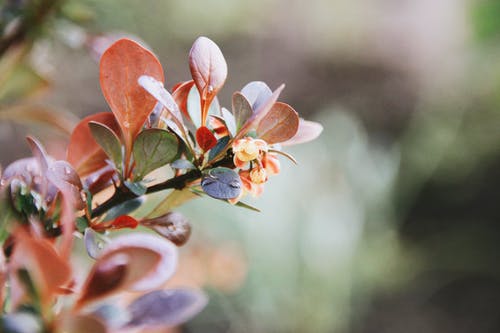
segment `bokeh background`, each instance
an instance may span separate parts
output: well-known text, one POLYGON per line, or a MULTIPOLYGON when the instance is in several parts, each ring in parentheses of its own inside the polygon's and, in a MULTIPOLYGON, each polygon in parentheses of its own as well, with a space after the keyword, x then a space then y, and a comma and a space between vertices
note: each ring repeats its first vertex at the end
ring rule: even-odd
POLYGON ((187 332, 341 332, 358 333, 381 332, 500 332, 500 53, 500 0, 315 0, 193 1, 171 0, 1 0, 0 27, 5 35, 29 6, 38 6, 31 27, 20 45, 29 45, 20 65, 6 74, 12 49, 0 58, 0 158, 2 166, 29 153, 23 137, 33 133, 49 146, 54 155, 63 155, 64 145, 54 143, 67 140, 66 128, 85 115, 108 110, 99 88, 98 67, 92 52, 109 36, 130 35, 138 37, 157 54, 165 68, 168 88, 189 77, 187 57, 192 42, 201 34, 212 39, 221 47, 229 67, 229 77, 219 98, 222 105, 230 105, 231 94, 253 79, 266 81, 272 89, 285 82, 287 86, 280 99, 294 106, 303 117, 323 123, 324 132, 317 141, 290 149, 300 164, 296 166, 282 160, 282 173, 269 181, 262 197, 251 202, 263 211, 259 214, 206 199, 191 202, 180 209, 193 222, 193 238, 182 250, 181 266, 173 284, 200 286, 210 295, 210 304, 201 314, 178 331, 187 332), (40 8, 52 8, 40 16, 40 8))

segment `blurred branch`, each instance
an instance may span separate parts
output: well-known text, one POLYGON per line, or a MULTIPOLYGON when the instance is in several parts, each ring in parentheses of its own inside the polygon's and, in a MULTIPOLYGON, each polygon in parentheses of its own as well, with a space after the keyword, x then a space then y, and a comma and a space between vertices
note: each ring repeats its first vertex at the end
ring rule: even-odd
MULTIPOLYGON (((3 34, 0 38, 0 57, 11 47, 21 43, 36 32, 51 15, 54 12, 61 6, 64 0, 41 0, 37 1, 29 1, 23 11, 21 17, 15 19, 13 20, 19 19, 19 22, 8 22, 4 28, 3 34), (14 24, 11 31, 7 31, 10 24, 14 24)), ((2 9, 2 13, 8 6, 8 0, 2 9)))
POLYGON ((7 121, 17 122, 21 124, 26 124, 27 121, 42 123, 57 129, 69 135, 78 122, 78 118, 71 113, 56 111, 50 108, 42 106, 29 104, 19 104, 21 105, 11 106, 4 109, 0 109, 0 121, 9 120, 7 121))

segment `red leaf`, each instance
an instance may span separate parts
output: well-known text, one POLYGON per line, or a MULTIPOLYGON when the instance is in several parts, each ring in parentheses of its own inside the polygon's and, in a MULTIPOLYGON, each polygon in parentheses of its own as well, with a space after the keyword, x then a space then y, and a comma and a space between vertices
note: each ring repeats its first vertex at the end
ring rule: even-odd
POLYGON ((215 43, 206 37, 199 37, 194 43, 190 51, 189 57, 189 61, 192 77, 197 87, 201 98, 201 107, 202 111, 201 120, 202 125, 206 124, 209 106, 214 98, 222 87, 227 77, 227 64, 221 51, 215 43))
MULTIPOLYGON (((49 304, 53 298, 55 294, 59 292, 60 288, 68 284, 72 278, 71 268, 68 262, 59 255, 50 241, 40 238, 36 238, 19 228, 14 232, 15 236, 15 244, 14 251, 10 259, 9 266, 10 270, 14 272, 21 268, 27 269, 32 278, 44 304, 49 304)), ((16 286, 13 286, 12 305, 14 309, 24 297, 24 290, 13 274, 11 282, 16 286)))
POLYGON ((260 122, 257 128, 257 133, 259 138, 264 140, 270 144, 283 142, 293 137, 297 132, 299 124, 299 117, 296 111, 289 105, 285 103, 276 102, 271 109, 260 122))
POLYGON ((178 256, 176 247, 169 241, 147 234, 134 233, 119 236, 106 246, 99 256, 84 284, 79 298, 75 305, 77 309, 88 303, 121 291, 144 291, 157 288, 166 282, 174 273, 178 256))
POLYGON ((137 220, 127 215, 122 215, 115 219, 112 224, 111 224, 114 229, 131 228, 133 229, 137 227, 139 223, 137 220))
POLYGON ((93 138, 90 130, 88 124, 91 121, 99 122, 106 125, 112 129, 116 134, 120 134, 120 128, 113 114, 109 112, 100 113, 94 114, 85 118, 76 126, 71 135, 67 153, 67 159, 73 166, 81 177, 85 176, 106 166, 106 162, 107 156, 102 149, 93 138))
POLYGON ((177 104, 184 115, 187 119, 191 120, 187 109, 187 101, 189 93, 193 85, 194 85, 194 81, 190 79, 190 81, 183 82, 178 84, 174 86, 172 95, 177 104))
POLYGON ((234 139, 235 140, 239 139, 245 136, 248 132, 256 127, 260 122, 268 113, 276 102, 282 90, 284 89, 285 85, 283 84, 276 89, 270 97, 266 99, 266 101, 261 103, 258 107, 253 113, 251 117, 246 121, 242 127, 238 132, 234 139))
MULTIPOLYGON (((132 40, 126 39, 121 39, 115 43, 105 51, 101 58, 100 65, 100 78, 101 88, 105 98, 116 117, 124 135, 127 157, 130 156, 133 141, 142 128, 142 127, 149 115, 153 110, 156 104, 157 100, 141 87, 139 86, 138 81, 139 77, 143 75, 148 75, 159 81, 164 82, 163 69, 157 58, 149 51, 132 40)), ((127 163, 130 158, 126 158, 127 163)))
POLYGON ((201 126, 196 132, 196 139, 198 144, 205 153, 207 151, 214 147, 217 143, 217 139, 216 138, 208 128, 204 126, 201 126))

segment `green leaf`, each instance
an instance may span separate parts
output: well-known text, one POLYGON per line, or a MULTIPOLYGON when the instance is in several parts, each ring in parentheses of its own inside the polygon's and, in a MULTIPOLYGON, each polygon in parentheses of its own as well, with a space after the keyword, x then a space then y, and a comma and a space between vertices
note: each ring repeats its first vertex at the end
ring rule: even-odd
POLYGON ((217 144, 209 151, 209 156, 208 160, 210 161, 212 160, 220 154, 227 145, 230 139, 230 137, 229 136, 225 136, 218 140, 217 144))
POLYGON ((141 196, 142 197, 135 198, 127 201, 110 209, 107 213, 103 220, 104 221, 106 221, 113 220, 122 215, 127 215, 135 210, 141 206, 145 199, 141 196))
POLYGON ((87 219, 85 216, 81 216, 77 218, 76 219, 75 224, 78 231, 82 233, 89 227, 89 224, 87 219))
POLYGON ((135 140, 133 148, 133 155, 135 163, 134 173, 137 181, 141 179, 150 172, 166 164, 171 162, 176 158, 179 147, 179 143, 177 137, 173 134, 165 130, 159 129, 147 129, 140 133, 135 140))
POLYGON ((123 155, 122 151, 122 146, 120 140, 113 130, 107 126, 103 124, 96 122, 92 121, 87 124, 95 140, 102 148, 106 154, 111 160, 115 165, 115 166, 121 173, 122 167, 123 155))
POLYGON ((230 199, 235 198, 239 196, 241 192, 241 181, 239 176, 234 170, 227 168, 223 167, 220 167, 209 170, 208 173, 202 178, 201 185, 204 192, 210 196, 217 199, 230 199))
POLYGON ((136 195, 139 196, 146 194, 147 188, 142 182, 135 182, 125 181, 124 183, 127 188, 136 195))
POLYGON ((251 210, 257 212, 262 212, 259 209, 250 205, 240 201, 238 201, 235 205, 239 207, 251 210))
POLYGON ((239 92, 234 92, 232 99, 232 107, 235 121, 237 129, 240 129, 245 122, 251 117, 253 112, 252 107, 247 99, 243 94, 239 92))

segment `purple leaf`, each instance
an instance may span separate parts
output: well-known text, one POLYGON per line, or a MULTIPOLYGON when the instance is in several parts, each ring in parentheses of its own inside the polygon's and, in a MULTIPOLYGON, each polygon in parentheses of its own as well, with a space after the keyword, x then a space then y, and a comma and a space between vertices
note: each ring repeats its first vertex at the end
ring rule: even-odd
POLYGON ((141 326, 151 328, 155 327, 159 328, 176 326, 189 320, 200 312, 206 305, 208 301, 206 295, 199 291, 187 289, 174 289, 172 290, 161 290, 151 292, 140 297, 130 304, 128 308, 131 318, 126 327, 131 328, 141 326))
POLYGON ((94 259, 98 259, 97 258, 103 250, 105 246, 108 241, 102 236, 90 228, 87 228, 84 233, 84 244, 87 252, 90 257, 94 259))
POLYGON ((150 228, 155 231, 159 234, 171 241, 178 246, 185 244, 189 238, 191 233, 191 226, 187 218, 183 214, 176 212, 170 212, 164 215, 153 219, 142 221, 142 224, 150 228))
POLYGON ((210 196, 217 199, 230 199, 235 198, 239 196, 241 192, 241 182, 240 177, 234 170, 227 168, 223 167, 219 167, 210 170, 202 179, 201 184, 203 191, 210 196))
POLYGON ((246 85, 242 88, 241 93, 249 102, 253 110, 258 109, 261 105, 267 101, 272 94, 271 90, 266 83, 259 81, 252 81, 246 85))

